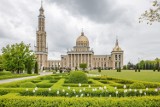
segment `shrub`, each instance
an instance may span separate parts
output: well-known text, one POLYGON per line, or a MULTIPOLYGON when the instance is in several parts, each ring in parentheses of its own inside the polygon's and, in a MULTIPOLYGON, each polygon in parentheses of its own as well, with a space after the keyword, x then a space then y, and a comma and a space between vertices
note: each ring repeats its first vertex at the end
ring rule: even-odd
POLYGON ((37 83, 41 82, 41 80, 33 80, 30 82, 37 83))
POLYGON ((82 70, 85 71, 86 67, 87 69, 87 64, 85 63, 83 63, 79 65, 82 70))
POLYGON ((105 84, 109 84, 110 82, 106 80, 100 80, 98 81, 105 84))
POLYGON ((130 80, 116 79, 118 80, 113 80, 117 83, 126 84, 133 84, 134 82, 130 80))
POLYGON ((38 83, 35 85, 39 88, 49 88, 54 84, 50 83, 38 83))
POLYGON ((20 86, 20 87, 25 88, 35 88, 36 86, 34 83, 30 82, 24 82, 26 83, 22 83, 20 86))
POLYGON ((135 89, 144 89, 145 87, 145 85, 144 84, 139 82, 136 82, 132 84, 131 83, 130 88, 135 89))
POLYGON ((52 80, 54 78, 51 76, 44 76, 39 79, 43 80, 52 80))
POLYGON ((61 74, 63 71, 62 69, 59 70, 61 74))
POLYGON ((0 106, 3 107, 72 107, 70 106, 75 107, 158 107, 160 104, 160 98, 159 96, 155 97, 142 97, 136 98, 138 97, 128 98, 74 98, 56 97, 57 98, 49 97, 32 97, 28 96, 24 97, 20 96, 16 96, 12 97, 14 95, 9 95, 5 97, 0 97, 0 106))
POLYGON ((88 79, 86 74, 84 72, 80 71, 73 71, 75 72, 70 72, 72 73, 68 76, 70 77, 68 78, 70 83, 88 83, 88 79))
POLYGON ((98 67, 98 72, 101 73, 101 67, 98 67))
POLYGON ((38 74, 38 62, 36 60, 35 65, 35 72, 34 70, 35 74, 38 74))
POLYGON ((140 82, 142 83, 146 86, 144 87, 152 88, 156 88, 160 87, 160 83, 147 82, 140 82))
POLYGON ((58 81, 54 79, 53 79, 48 82, 52 83, 56 83, 58 81))

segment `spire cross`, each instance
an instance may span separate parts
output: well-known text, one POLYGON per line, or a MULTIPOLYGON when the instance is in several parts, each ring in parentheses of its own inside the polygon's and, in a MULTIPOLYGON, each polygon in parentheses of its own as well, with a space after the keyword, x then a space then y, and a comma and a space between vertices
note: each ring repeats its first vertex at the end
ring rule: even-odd
POLYGON ((41 8, 43 4, 43 0, 41 0, 41 8))
POLYGON ((118 36, 116 36, 116 46, 118 46, 118 36))
POLYGON ((83 27, 82 29, 81 36, 84 36, 83 27))

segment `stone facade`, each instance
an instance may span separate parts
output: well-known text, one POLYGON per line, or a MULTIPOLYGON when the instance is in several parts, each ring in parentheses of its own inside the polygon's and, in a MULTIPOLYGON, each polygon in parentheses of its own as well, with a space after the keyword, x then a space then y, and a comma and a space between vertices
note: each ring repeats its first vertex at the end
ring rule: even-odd
POLYGON ((94 69, 100 67, 103 69, 115 69, 120 67, 121 69, 123 66, 123 52, 119 46, 118 44, 118 40, 116 40, 116 44, 112 52, 111 51, 111 55, 94 55, 94 51, 92 50, 90 50, 88 38, 84 35, 84 32, 82 32, 80 36, 77 38, 76 42, 76 46, 73 47, 73 49, 67 52, 67 55, 61 55, 61 67, 64 68, 68 68, 75 69, 76 67, 79 68, 79 65, 82 63, 86 63, 88 69, 94 69))
POLYGON ((54 67, 69 68, 73 69, 78 68, 79 70, 79 65, 86 62, 88 70, 89 69, 94 69, 100 67, 104 69, 115 69, 120 67, 121 69, 123 66, 123 50, 119 47, 118 40, 117 38, 115 46, 113 49, 111 53, 111 55, 94 55, 94 51, 90 49, 88 37, 84 35, 84 32, 81 32, 81 35, 77 38, 76 42, 76 46, 74 46, 72 50, 67 51, 67 54, 65 55, 61 55, 61 60, 48 60, 48 49, 46 45, 46 38, 45 25, 45 21, 44 10, 42 6, 41 6, 40 10, 40 14, 38 18, 38 29, 36 39, 35 53, 36 53, 39 68, 56 68, 54 67))

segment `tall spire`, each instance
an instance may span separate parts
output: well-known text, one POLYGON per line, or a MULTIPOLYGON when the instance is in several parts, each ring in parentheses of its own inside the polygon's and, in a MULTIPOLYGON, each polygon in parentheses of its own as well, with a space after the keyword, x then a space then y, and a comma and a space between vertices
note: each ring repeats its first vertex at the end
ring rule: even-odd
POLYGON ((43 15, 44 10, 43 7, 43 1, 41 0, 41 6, 39 10, 41 15, 43 15))
POLYGON ((120 45, 118 43, 118 37, 116 35, 116 46, 120 45))
POLYGON ((43 7, 43 1, 41 0, 41 7, 43 7))

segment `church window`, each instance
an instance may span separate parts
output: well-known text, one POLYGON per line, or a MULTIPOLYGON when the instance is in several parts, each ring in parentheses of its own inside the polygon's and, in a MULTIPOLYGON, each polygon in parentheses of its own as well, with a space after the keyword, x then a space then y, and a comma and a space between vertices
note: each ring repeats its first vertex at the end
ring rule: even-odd
POLYGON ((115 55, 115 60, 117 60, 117 55, 115 55))

